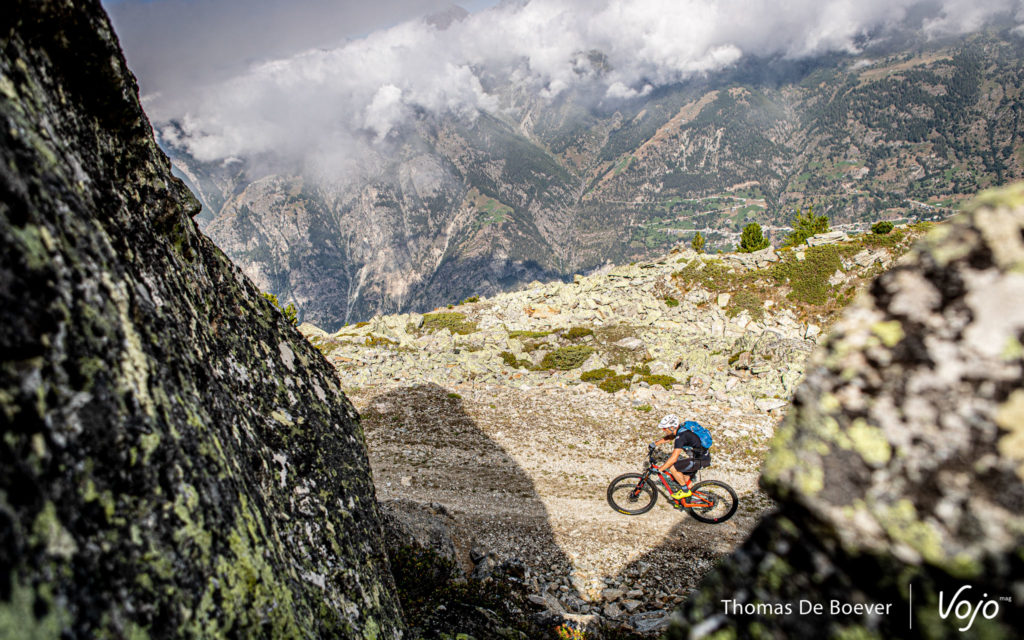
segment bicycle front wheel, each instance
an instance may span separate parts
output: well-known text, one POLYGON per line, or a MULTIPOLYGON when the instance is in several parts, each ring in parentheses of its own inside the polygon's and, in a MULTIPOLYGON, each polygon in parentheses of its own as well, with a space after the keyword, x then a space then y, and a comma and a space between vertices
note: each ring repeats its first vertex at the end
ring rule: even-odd
POLYGON ((733 516, 738 506, 738 498, 734 490, 725 483, 715 480, 709 480, 694 484, 691 489, 693 495, 686 500, 691 506, 687 508, 687 512, 694 518, 701 522, 713 524, 724 522, 733 516))
POLYGON ((629 515, 639 515, 651 511, 657 499, 657 491, 644 478, 642 474, 634 473, 628 473, 615 478, 610 484, 607 491, 607 500, 611 507, 618 512, 629 515))

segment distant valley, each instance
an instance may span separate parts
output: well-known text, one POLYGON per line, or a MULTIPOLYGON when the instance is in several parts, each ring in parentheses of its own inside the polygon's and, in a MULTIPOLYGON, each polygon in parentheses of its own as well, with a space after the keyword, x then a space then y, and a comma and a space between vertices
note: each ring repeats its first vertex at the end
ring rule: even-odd
MULTIPOLYGON (((330 330, 379 314, 422 311, 469 298, 518 288, 533 280, 565 279, 610 263, 621 264, 655 255, 701 231, 710 252, 733 247, 744 224, 757 220, 778 245, 793 214, 811 206, 830 217, 833 227, 861 228, 878 219, 933 220, 950 216, 967 194, 1024 177, 1023 39, 988 31, 962 40, 808 61, 744 60, 729 70, 612 105, 598 104, 577 93, 549 102, 514 87, 485 87, 501 101, 500 109, 471 118, 440 118, 427 113, 384 141, 367 144, 356 175, 336 182, 257 160, 200 163, 165 142, 177 169, 204 204, 201 227, 260 287, 298 305, 302 318, 330 330)), ((604 59, 594 51, 585 58, 598 74, 604 59)), ((165 134, 176 125, 157 123, 165 134)))

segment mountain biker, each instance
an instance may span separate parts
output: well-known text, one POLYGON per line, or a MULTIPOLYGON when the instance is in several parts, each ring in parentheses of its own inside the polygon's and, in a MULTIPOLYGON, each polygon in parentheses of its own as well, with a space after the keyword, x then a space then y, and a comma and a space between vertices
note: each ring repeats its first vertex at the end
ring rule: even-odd
POLYGON ((673 450, 669 457, 658 469, 663 472, 667 471, 682 488, 671 494, 672 498, 677 500, 691 496, 690 485, 690 474, 701 468, 700 457, 703 452, 703 447, 699 437, 691 431, 678 429, 680 422, 679 418, 674 414, 668 414, 661 419, 658 426, 665 433, 664 437, 653 443, 655 447, 673 441, 673 450), (685 452, 687 457, 682 457, 685 452))

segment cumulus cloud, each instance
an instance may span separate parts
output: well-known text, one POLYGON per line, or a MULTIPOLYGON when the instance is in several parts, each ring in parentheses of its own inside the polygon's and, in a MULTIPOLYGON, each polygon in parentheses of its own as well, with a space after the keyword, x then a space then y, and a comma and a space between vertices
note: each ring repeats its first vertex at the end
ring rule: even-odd
POLYGON ((143 68, 140 72, 147 110, 156 122, 175 120, 182 130, 176 141, 202 161, 258 154, 278 154, 307 158, 328 149, 336 152, 357 139, 382 141, 418 111, 471 116, 478 110, 499 109, 501 88, 515 84, 549 100, 579 87, 609 100, 631 99, 651 92, 654 88, 727 67, 745 55, 802 57, 837 51, 856 52, 862 42, 911 28, 928 36, 971 31, 995 17, 1018 23, 1024 20, 1023 0, 692 0, 525 0, 504 3, 485 11, 438 20, 413 19, 330 46, 254 62, 228 76, 192 86, 177 86, 173 96, 158 80, 149 81, 143 68))

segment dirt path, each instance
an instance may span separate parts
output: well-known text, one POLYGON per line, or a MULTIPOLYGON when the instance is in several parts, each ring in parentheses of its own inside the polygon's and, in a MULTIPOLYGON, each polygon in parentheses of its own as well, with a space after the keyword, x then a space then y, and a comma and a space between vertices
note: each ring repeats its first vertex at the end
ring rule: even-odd
POLYGON ((671 404, 645 412, 634 409, 625 397, 570 388, 517 389, 499 386, 442 388, 433 384, 354 393, 351 398, 361 412, 380 500, 399 498, 444 504, 468 534, 501 557, 519 558, 527 567, 536 593, 551 592, 571 611, 615 616, 663 609, 682 600, 719 557, 743 540, 770 502, 757 488, 757 469, 777 418, 763 413, 747 414, 713 403, 671 404), (648 443, 660 436, 655 423, 667 411, 700 420, 715 434, 715 464, 703 477, 724 480, 740 495, 740 508, 733 519, 720 525, 702 524, 660 500, 650 513, 632 517, 613 512, 604 498, 609 481, 621 473, 641 471, 648 443), (609 598, 619 602, 609 608, 609 598))

